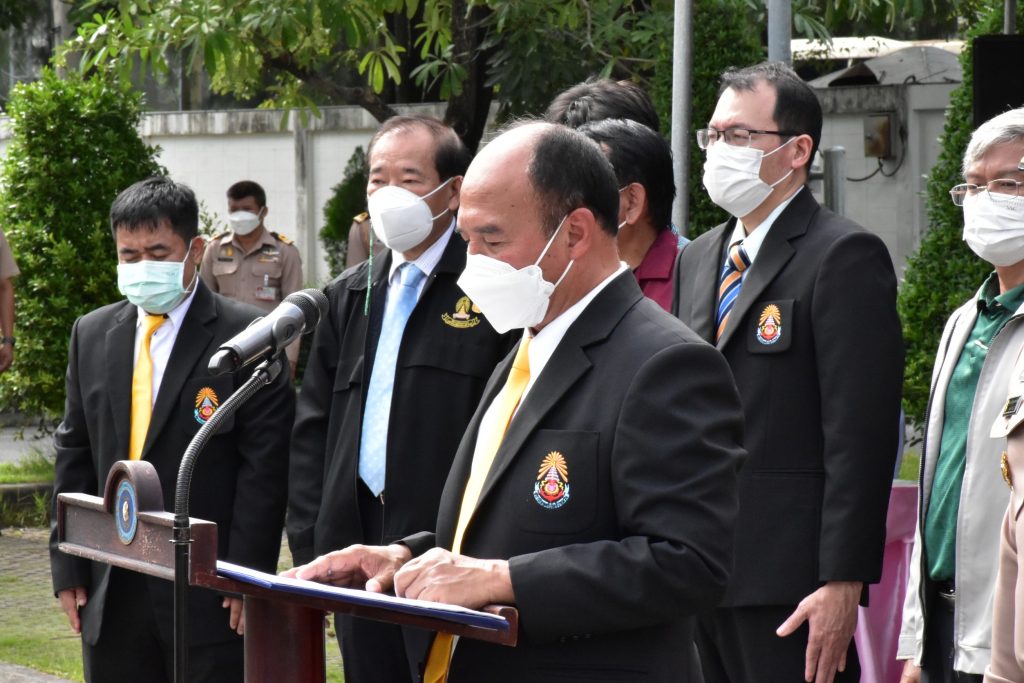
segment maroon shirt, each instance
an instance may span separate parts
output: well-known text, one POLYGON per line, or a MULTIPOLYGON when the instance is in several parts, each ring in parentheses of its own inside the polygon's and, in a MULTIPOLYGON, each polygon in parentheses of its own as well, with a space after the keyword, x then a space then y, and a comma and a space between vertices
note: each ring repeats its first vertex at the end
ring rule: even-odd
POLYGON ((677 254, 679 238, 671 229, 661 230, 639 265, 633 272, 644 295, 652 299, 668 312, 670 310, 673 292, 672 278, 674 262, 677 254))

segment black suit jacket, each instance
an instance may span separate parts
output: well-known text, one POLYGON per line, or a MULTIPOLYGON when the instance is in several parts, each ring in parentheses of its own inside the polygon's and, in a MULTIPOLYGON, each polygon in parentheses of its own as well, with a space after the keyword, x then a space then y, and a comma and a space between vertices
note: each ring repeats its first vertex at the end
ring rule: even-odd
POLYGON ((287 522, 289 542, 296 563, 306 563, 318 555, 356 543, 384 544, 433 525, 442 488, 461 436, 477 405, 488 377, 510 348, 510 335, 498 335, 479 312, 475 312, 456 282, 465 265, 466 242, 453 234, 433 274, 426 280, 422 294, 407 323, 397 362, 386 456, 386 482, 383 538, 364 539, 357 496, 360 437, 364 404, 381 327, 391 261, 390 252, 374 261, 370 316, 364 314, 368 266, 365 262, 342 274, 325 289, 330 304, 328 316, 317 329, 304 376, 291 447, 289 507, 287 522))
MULTIPOLYGON (((515 649, 461 639, 452 663, 451 681, 694 680, 693 615, 714 606, 723 594, 731 563, 733 526, 736 512, 736 474, 743 458, 741 413, 734 384, 722 356, 641 293, 632 273, 624 272, 607 285, 572 324, 520 406, 497 453, 461 547, 464 555, 508 560, 520 619, 519 643, 515 649), (543 504, 535 492, 543 460, 555 451, 564 457, 569 490, 560 505, 543 504)), ((498 366, 461 444, 445 488, 435 532, 404 539, 417 555, 436 544, 450 549, 482 416, 507 379, 513 354, 498 366)))
MULTIPOLYGON (((807 188, 798 193, 772 226, 744 282, 718 346, 730 364, 743 402, 749 460, 741 476, 735 569, 726 605, 793 605, 828 580, 879 581, 887 506, 898 442, 903 356, 901 329, 895 306, 896 281, 888 252, 879 237, 819 206, 807 188), (762 316, 773 304, 781 318, 779 332, 762 327, 762 316)), ((735 222, 735 218, 692 241, 677 261, 674 313, 703 338, 713 342, 719 273, 735 222)))
MULTIPOLYGON (((191 487, 190 516, 218 523, 218 558, 267 571, 275 571, 280 547, 286 492, 288 431, 294 415, 294 393, 284 371, 272 384, 260 390, 216 433, 198 459, 191 487)), ((131 411, 131 390, 137 309, 125 300, 88 313, 75 321, 70 340, 65 414, 55 436, 56 456, 55 493, 80 492, 102 496, 107 473, 115 461, 128 458, 131 411)), ((155 467, 161 481, 165 509, 173 510, 175 485, 180 460, 191 438, 201 426, 195 415, 197 395, 202 388, 212 388, 221 403, 251 375, 251 369, 214 377, 207 371, 208 360, 221 344, 244 328, 263 312, 214 294, 200 282, 178 333, 160 386, 142 456, 155 467)), ((56 527, 51 534, 51 563, 54 591, 81 585, 88 588, 88 602, 82 614, 85 641, 94 645, 99 635, 111 567, 67 555, 56 549, 56 527)), ((233 638, 219 595, 201 589, 190 589, 190 642, 196 645, 233 638)), ((158 621, 169 626, 173 620, 172 583, 151 577, 149 584, 150 605, 158 621)))

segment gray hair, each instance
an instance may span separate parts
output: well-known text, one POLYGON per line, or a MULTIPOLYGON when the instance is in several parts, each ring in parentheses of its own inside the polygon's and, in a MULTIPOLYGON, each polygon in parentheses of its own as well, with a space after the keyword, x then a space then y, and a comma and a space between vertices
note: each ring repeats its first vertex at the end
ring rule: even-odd
POLYGON ((1024 107, 1007 111, 990 119, 977 128, 972 135, 964 155, 962 170, 965 176, 968 169, 976 163, 990 151, 994 146, 1024 140, 1024 107))

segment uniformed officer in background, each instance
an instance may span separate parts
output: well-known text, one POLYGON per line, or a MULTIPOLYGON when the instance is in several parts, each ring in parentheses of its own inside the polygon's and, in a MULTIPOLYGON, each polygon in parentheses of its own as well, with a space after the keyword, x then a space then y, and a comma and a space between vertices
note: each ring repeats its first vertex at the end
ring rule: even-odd
MULTIPOLYGON (((266 229, 264 222, 268 212, 265 190, 256 182, 245 180, 232 184, 227 193, 230 229, 215 236, 204 254, 200 275, 210 289, 229 298, 254 305, 268 312, 274 309, 285 297, 301 288, 303 279, 300 253, 290 238, 266 229)), ((296 341, 286 349, 291 373, 294 379, 300 341, 296 341)))
POLYGON ((13 258, 10 248, 2 231, 0 231, 0 374, 9 369, 13 361, 15 339, 14 335, 15 307, 14 287, 12 281, 20 272, 13 258))

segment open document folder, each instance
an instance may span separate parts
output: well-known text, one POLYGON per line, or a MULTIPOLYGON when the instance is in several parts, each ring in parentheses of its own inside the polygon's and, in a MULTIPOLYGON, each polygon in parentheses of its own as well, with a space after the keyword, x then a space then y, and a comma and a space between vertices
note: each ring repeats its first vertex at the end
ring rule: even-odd
POLYGON ((486 629, 506 631, 511 627, 506 619, 497 615, 448 604, 403 598, 356 589, 330 586, 325 584, 270 574, 223 561, 217 561, 217 573, 221 576, 270 589, 315 597, 325 597, 353 604, 383 608, 402 613, 429 617, 486 629))

